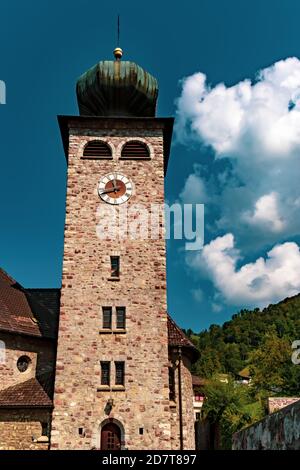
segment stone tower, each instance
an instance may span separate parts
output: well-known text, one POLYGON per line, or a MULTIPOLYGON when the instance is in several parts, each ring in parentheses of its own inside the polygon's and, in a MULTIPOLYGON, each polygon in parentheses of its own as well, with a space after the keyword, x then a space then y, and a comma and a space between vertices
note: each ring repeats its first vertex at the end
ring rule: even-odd
MULTIPOLYGON (((166 300, 166 257, 164 237, 131 236, 121 228, 121 234, 102 237, 101 226, 106 208, 123 215, 139 204, 151 218, 154 205, 164 204, 164 174, 166 170, 172 132, 173 118, 155 118, 158 89, 156 79, 135 63, 121 60, 122 49, 115 49, 115 61, 101 61, 79 78, 77 85, 77 94, 80 116, 60 116, 59 120, 68 166, 63 272, 51 444, 51 449, 171 449, 171 429, 169 399, 167 309, 166 300)), ((136 220, 132 211, 128 222, 136 220)))

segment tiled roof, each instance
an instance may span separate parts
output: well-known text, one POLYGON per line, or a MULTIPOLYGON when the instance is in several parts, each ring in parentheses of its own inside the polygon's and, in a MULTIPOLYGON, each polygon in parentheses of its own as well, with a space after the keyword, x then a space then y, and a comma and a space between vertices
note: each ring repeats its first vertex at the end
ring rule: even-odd
POLYGON ((26 296, 29 303, 36 319, 38 320, 39 327, 41 332, 43 336, 55 338, 57 337, 57 331, 59 314, 60 304, 60 289, 56 289, 25 289, 26 296))
POLYGON ((24 382, 13 386, 12 386, 0 391, 0 408, 15 407, 29 408, 36 407, 43 407, 50 408, 53 406, 52 401, 36 378, 32 378, 24 382))
POLYGON ((192 352, 194 356, 198 356, 199 354, 197 349, 194 345, 187 337, 170 316, 168 313, 168 339, 169 347, 176 347, 180 346, 183 348, 187 348, 192 352))
MULTIPOLYGON (((56 291, 55 295, 57 299, 56 306, 56 311, 48 309, 47 306, 39 301, 31 290, 26 290, 3 270, 0 267, 0 330, 12 332, 18 334, 23 334, 40 337, 55 338, 58 319, 59 297, 59 289, 49 290, 56 291)), ((54 297, 53 292, 50 295, 52 304, 54 303, 52 299, 54 297)))

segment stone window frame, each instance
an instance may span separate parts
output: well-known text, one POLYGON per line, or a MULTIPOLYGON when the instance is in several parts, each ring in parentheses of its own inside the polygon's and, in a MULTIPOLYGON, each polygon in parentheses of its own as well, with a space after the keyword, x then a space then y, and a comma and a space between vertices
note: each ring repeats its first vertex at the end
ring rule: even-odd
POLYGON ((140 137, 128 137, 120 142, 117 147, 116 150, 116 159, 124 162, 129 161, 131 162, 136 161, 150 161, 154 159, 155 153, 154 155, 154 150, 152 145, 146 138, 140 137), (127 159, 121 157, 123 147, 130 142, 140 142, 147 146, 147 147, 149 151, 149 158, 145 158, 135 159, 134 158, 130 159, 125 158, 127 159))
POLYGON ((126 372, 125 361, 115 360, 114 361, 115 374, 114 381, 114 385, 117 387, 124 387, 125 389, 125 382, 126 372), (122 365, 122 368, 120 369, 122 372, 122 383, 117 383, 118 378, 117 377, 118 370, 117 369, 119 365, 122 365))
POLYGON ((103 413, 103 415, 96 423, 93 430, 92 439, 91 443, 92 449, 100 449, 101 447, 101 431, 103 426, 108 423, 111 422, 118 425, 121 431, 121 450, 125 450, 125 444, 126 440, 125 429, 123 422, 124 416, 119 415, 119 414, 114 412, 114 416, 109 418, 105 415, 103 413))
POLYGON ((15 366, 16 370, 18 374, 26 375, 32 371, 33 363, 33 359, 27 351, 23 352, 16 357, 15 366), (19 362, 22 357, 23 359, 23 357, 28 359, 28 367, 23 371, 20 370, 18 366, 18 362, 19 362))
POLYGON ((122 299, 116 302, 116 300, 112 301, 108 299, 105 305, 101 305, 100 313, 101 317, 100 322, 101 326, 99 330, 99 334, 126 334, 127 332, 127 323, 128 313, 127 302, 123 302, 122 299), (105 308, 111 308, 112 310, 112 315, 111 328, 103 328, 103 308, 107 307, 105 308), (125 327, 124 329, 120 328, 117 328, 117 308, 124 308, 125 310, 125 327))
POLYGON ((102 387, 106 389, 111 387, 112 376, 112 372, 111 361, 107 360, 101 360, 100 363, 100 385, 101 389, 102 387), (108 365, 108 383, 106 384, 102 383, 104 369, 103 367, 104 365, 108 365))
POLYGON ((111 257, 119 257, 120 263, 119 263, 121 268, 121 262, 122 254, 120 250, 113 250, 104 258, 106 258, 105 263, 106 263, 108 267, 107 276, 107 280, 110 281, 119 281, 121 280, 121 276, 123 276, 126 271, 126 265, 125 267, 123 260, 122 263, 122 269, 120 269, 119 276, 120 277, 112 277, 111 274, 111 257))
POLYGON ((116 255, 110 255, 111 274, 110 278, 120 278, 120 256, 116 255), (116 262, 117 260, 117 268, 114 268, 113 264, 115 260, 116 262))
POLYGON ((100 384, 97 388, 97 392, 124 392, 126 389, 126 372, 127 368, 126 363, 126 356, 120 354, 120 356, 109 358, 106 356, 100 359, 99 364, 99 379, 100 384), (115 363, 124 363, 124 385, 116 385, 116 370, 115 363), (109 367, 110 375, 109 385, 105 385, 101 383, 102 375, 101 363, 109 363, 109 367))
POLYGON ((114 149, 110 143, 103 138, 92 138, 87 141, 82 150, 82 152, 81 159, 88 160, 113 160, 113 157, 114 149), (110 156, 106 157, 93 157, 85 156, 84 153, 85 148, 92 142, 101 142, 105 144, 109 147, 111 153, 110 156))
POLYGON ((112 330, 113 314, 113 308, 110 306, 105 306, 102 306, 102 329, 106 331, 110 331, 112 330), (107 313, 108 311, 109 313, 109 320, 110 326, 105 327, 105 316, 107 313))
POLYGON ((80 160, 89 160, 88 158, 83 156, 84 149, 89 142, 94 141, 101 141, 107 144, 111 149, 111 156, 110 158, 106 158, 92 159, 89 161, 94 161, 94 162, 107 160, 111 161, 115 160, 116 154, 116 150, 115 146, 110 137, 90 135, 91 136, 83 136, 83 138, 78 147, 77 156, 80 160))

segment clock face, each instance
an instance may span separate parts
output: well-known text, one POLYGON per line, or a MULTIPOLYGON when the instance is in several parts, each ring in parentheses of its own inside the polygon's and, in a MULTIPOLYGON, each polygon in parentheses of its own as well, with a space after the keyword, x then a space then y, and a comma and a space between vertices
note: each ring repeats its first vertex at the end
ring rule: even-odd
POLYGON ((132 183, 127 177, 117 172, 115 173, 111 173, 104 176, 100 179, 98 186, 98 192, 101 199, 107 203, 112 204, 120 204, 126 202, 131 197, 133 189, 132 183))

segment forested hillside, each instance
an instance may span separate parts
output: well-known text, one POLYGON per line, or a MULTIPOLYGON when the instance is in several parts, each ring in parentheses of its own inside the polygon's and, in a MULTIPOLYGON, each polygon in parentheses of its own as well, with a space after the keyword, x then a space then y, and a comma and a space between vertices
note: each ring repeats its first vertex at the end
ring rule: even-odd
POLYGON ((194 367, 194 374, 204 377, 211 377, 217 373, 229 373, 235 376, 245 367, 249 368, 253 383, 256 389, 288 395, 300 395, 300 365, 293 364, 291 357, 293 352, 292 342, 300 339, 300 295, 298 295, 261 310, 243 310, 233 316, 231 320, 226 322, 221 326, 212 324, 209 329, 196 334, 190 330, 186 332, 200 351, 201 355, 194 367))

